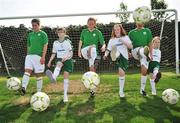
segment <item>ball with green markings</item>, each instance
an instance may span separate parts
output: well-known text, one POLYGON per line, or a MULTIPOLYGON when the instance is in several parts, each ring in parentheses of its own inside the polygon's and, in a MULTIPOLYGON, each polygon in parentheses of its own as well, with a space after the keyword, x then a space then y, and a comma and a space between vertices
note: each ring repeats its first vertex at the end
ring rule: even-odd
POLYGON ((100 79, 97 73, 90 71, 85 73, 84 73, 82 77, 82 81, 85 87, 91 90, 95 89, 99 84, 100 83, 100 79))
POLYGON ((163 101, 164 101, 170 104, 176 104, 179 100, 179 94, 176 90, 172 89, 167 89, 163 91, 162 96, 163 101))
POLYGON ((31 98, 30 103, 33 110, 40 112, 46 110, 50 103, 50 101, 49 97, 46 93, 42 92, 38 92, 34 94, 31 98))
POLYGON ((151 11, 148 7, 144 6, 136 8, 133 12, 133 18, 136 24, 137 23, 146 23, 150 21, 151 17, 151 11))

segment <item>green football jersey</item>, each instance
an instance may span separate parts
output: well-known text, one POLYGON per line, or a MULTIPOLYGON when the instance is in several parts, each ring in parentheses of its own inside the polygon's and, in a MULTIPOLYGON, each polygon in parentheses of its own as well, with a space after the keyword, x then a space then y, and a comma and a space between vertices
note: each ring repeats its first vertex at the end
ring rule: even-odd
POLYGON ((27 40, 28 52, 28 54, 33 54, 37 55, 42 56, 44 45, 48 44, 48 37, 46 33, 44 31, 40 30, 39 32, 33 32, 29 33, 27 40))
POLYGON ((131 39, 133 46, 133 48, 140 47, 148 46, 149 44, 152 40, 152 33, 150 29, 146 28, 141 28, 143 29, 134 29, 129 32, 129 38, 131 39))
POLYGON ((103 36, 100 30, 96 29, 92 30, 94 31, 90 31, 87 29, 83 29, 83 31, 81 33, 80 39, 83 43, 83 47, 82 45, 83 48, 94 44, 95 46, 96 44, 96 49, 98 49, 98 43, 100 43, 102 45, 105 43, 104 40, 103 36))

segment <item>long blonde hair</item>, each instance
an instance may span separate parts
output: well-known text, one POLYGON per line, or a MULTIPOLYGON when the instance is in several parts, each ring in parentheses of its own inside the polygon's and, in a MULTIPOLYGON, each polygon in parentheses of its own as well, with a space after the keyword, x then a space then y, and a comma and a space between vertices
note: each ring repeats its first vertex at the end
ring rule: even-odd
POLYGON ((124 28, 123 28, 122 24, 115 24, 113 27, 111 35, 111 38, 115 38, 116 37, 114 29, 115 26, 119 26, 121 30, 121 36, 123 36, 127 35, 127 34, 124 28))

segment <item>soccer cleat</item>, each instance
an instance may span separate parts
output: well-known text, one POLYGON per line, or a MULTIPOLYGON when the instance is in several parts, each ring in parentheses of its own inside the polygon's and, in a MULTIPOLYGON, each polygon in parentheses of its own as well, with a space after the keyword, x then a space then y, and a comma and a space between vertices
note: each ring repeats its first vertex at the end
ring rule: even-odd
POLYGON ((124 98, 125 96, 125 94, 123 93, 119 93, 120 98, 124 98))
POLYGON ((45 72, 47 76, 53 84, 54 82, 55 84, 56 80, 53 76, 53 73, 49 70, 45 70, 47 71, 45 72))
POLYGON ((114 46, 112 46, 112 49, 110 54, 112 61, 116 61, 117 58, 116 57, 117 48, 114 44, 114 46))
POLYGON ((156 92, 152 92, 152 95, 155 96, 156 96, 156 92))
POLYGON ((161 77, 161 72, 158 72, 156 75, 156 77, 154 81, 156 83, 158 83, 161 77))
POLYGON ((63 102, 66 103, 68 102, 68 97, 69 96, 65 95, 64 96, 63 102))
POLYGON ((21 94, 23 97, 26 93, 26 91, 24 87, 22 87, 21 90, 21 94))
POLYGON ((140 92, 144 97, 148 96, 146 92, 143 90, 140 92))
POLYGON ((90 97, 92 97, 92 99, 95 95, 95 93, 92 89, 90 92, 90 97))

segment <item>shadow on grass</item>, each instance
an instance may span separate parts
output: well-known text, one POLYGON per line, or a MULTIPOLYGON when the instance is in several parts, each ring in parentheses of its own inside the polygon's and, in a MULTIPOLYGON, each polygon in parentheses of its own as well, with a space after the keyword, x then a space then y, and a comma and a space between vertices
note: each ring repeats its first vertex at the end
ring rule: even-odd
POLYGON ((55 118, 56 113, 61 111, 61 110, 65 105, 62 99, 57 105, 50 105, 45 111, 41 112, 32 111, 32 112, 29 117, 27 121, 29 123, 45 123, 52 122, 55 118))
POLYGON ((3 123, 14 122, 15 120, 20 118, 21 114, 25 112, 30 106, 29 104, 25 105, 19 105, 5 104, 0 110, 0 122, 3 123))
POLYGON ((94 100, 89 100, 84 103, 75 105, 71 104, 69 106, 67 110, 67 119, 72 120, 78 123, 83 123, 87 122, 90 123, 99 122, 103 123, 105 122, 112 123, 110 122, 117 123, 121 122, 123 123, 138 122, 138 123, 142 122, 151 123, 162 123, 167 122, 178 123, 180 122, 180 118, 179 114, 176 115, 171 112, 180 112, 180 108, 177 108, 179 107, 175 105, 171 105, 164 103, 160 97, 149 97, 144 99, 147 101, 139 104, 133 104, 125 98, 124 99, 120 99, 120 103, 117 103, 112 106, 101 109, 96 110, 94 100))
POLYGON ((77 104, 73 104, 75 103, 70 102, 67 108, 67 112, 66 119, 68 120, 72 120, 73 122, 80 123, 86 123, 93 122, 95 121, 95 117, 93 115, 95 111, 95 105, 94 98, 89 97, 87 101, 83 103, 77 104))
POLYGON ((172 111, 179 112, 180 112, 180 108, 179 108, 175 105, 171 105, 164 102, 163 101, 160 97, 159 97, 156 96, 151 99, 152 98, 147 98, 147 102, 145 103, 143 103, 139 106, 141 110, 140 115, 144 117, 149 117, 153 119, 155 123, 162 123, 166 121, 168 121, 174 123, 180 123, 180 116, 176 116, 172 114, 172 111))

